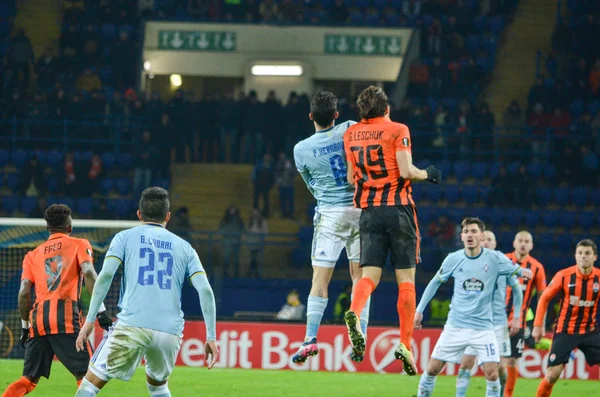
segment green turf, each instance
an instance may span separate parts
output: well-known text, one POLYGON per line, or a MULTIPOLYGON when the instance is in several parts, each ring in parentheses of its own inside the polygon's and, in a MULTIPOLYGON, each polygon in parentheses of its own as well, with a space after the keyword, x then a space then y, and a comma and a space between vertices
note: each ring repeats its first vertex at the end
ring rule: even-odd
MULTIPOLYGON (((395 374, 382 375, 377 374, 276 371, 225 369, 214 369, 210 371, 204 368, 177 367, 170 380, 169 386, 173 396, 227 397, 231 396, 254 397, 296 396, 309 397, 324 396, 328 397, 375 396, 415 396, 419 379, 395 374)), ((56 397, 74 396, 76 389, 75 381, 60 363, 54 363, 51 380, 42 379, 32 396, 56 397)), ((139 368, 131 382, 112 381, 102 391, 101 396, 147 397, 143 368, 139 368)), ((598 397, 600 385, 599 381, 560 381, 555 388, 553 397, 598 397)), ((22 360, 0 360, 0 391, 4 390, 9 383, 20 376, 22 368, 22 360)), ((437 381, 434 397, 453 397, 455 377, 440 376, 437 381)), ((515 397, 534 397, 539 380, 519 379, 515 393, 515 397)), ((483 397, 485 393, 485 381, 481 378, 473 378, 468 397, 483 397)))

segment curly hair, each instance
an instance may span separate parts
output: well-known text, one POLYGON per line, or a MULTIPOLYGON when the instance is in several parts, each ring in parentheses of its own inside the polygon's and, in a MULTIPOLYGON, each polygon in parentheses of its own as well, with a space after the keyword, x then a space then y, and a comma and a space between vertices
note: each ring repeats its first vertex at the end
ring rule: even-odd
POLYGON ((382 88, 375 86, 369 86, 360 93, 357 99, 356 103, 361 119, 367 119, 380 117, 384 116, 389 102, 387 95, 382 88))
POLYGON ((52 204, 45 210, 44 214, 44 218, 47 223, 48 229, 61 229, 65 228, 69 225, 67 221, 72 213, 71 209, 67 205, 61 204, 52 204))

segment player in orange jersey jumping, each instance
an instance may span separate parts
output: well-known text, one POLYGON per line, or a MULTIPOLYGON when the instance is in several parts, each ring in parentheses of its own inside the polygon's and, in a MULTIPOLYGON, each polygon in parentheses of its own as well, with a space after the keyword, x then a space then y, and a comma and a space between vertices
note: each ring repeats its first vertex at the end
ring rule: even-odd
MULTIPOLYGON (((79 300, 83 279, 87 288, 91 295, 97 275, 93 265, 93 250, 88 240, 70 237, 72 230, 71 210, 67 205, 53 204, 45 211, 44 216, 50 236, 48 240, 26 254, 24 259, 21 285, 18 296, 18 303, 23 325, 21 343, 25 349, 23 376, 4 391, 1 397, 20 397, 32 392, 42 376, 49 378, 52 362, 55 355, 75 377, 79 383, 86 373, 92 351, 89 345, 86 350, 78 352, 75 344, 83 319, 79 300), (36 302, 31 306, 31 288, 35 288, 36 302)), ((104 307, 97 317, 101 326, 107 331, 112 322, 104 307)))
POLYGON ((597 245, 589 239, 584 239, 577 244, 575 253, 576 265, 563 269, 555 275, 548 287, 540 298, 535 317, 532 335, 537 343, 545 333, 545 318, 549 303, 557 295, 561 295, 559 315, 555 324, 554 335, 548 361, 548 367, 545 377, 540 384, 537 391, 536 397, 549 397, 552 392, 552 388, 559 378, 574 349, 579 349, 585 356, 587 363, 591 366, 600 364, 600 331, 597 326, 597 317, 600 298, 600 269, 593 267, 598 257, 597 245))

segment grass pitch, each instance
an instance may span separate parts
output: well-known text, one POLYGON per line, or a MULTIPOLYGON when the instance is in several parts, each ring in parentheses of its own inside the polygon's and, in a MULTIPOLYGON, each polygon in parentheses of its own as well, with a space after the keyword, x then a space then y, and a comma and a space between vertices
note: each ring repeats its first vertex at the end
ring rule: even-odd
MULTIPOLYGON (((329 397, 342 396, 346 397, 391 396, 415 396, 417 391, 418 378, 395 374, 337 373, 225 369, 216 369, 177 367, 170 378, 169 387, 173 396, 231 397, 235 396, 252 397, 309 397, 324 396, 329 397)), ((74 396, 76 391, 76 381, 59 362, 54 362, 50 380, 43 378, 31 396, 56 397, 74 396)), ((149 395, 145 385, 144 368, 140 367, 130 382, 113 380, 101 391, 100 396, 146 397, 149 395)), ((553 397, 600 397, 600 381, 561 381, 554 388, 553 397)), ((23 360, 0 360, 0 392, 21 375, 23 360)), ((433 397, 455 397, 455 377, 440 376, 437 380, 433 397)), ((534 397, 540 380, 519 379, 516 388, 515 397, 534 397)), ((467 397, 483 397, 485 393, 485 382, 483 378, 473 378, 467 397)))

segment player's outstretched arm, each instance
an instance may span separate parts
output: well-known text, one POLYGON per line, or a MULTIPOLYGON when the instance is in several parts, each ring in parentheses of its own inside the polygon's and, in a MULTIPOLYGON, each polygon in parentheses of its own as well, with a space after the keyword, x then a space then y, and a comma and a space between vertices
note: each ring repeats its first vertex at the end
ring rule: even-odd
POLYGON ((192 275, 191 281, 194 287, 198 292, 207 334, 207 341, 205 349, 206 360, 209 370, 213 367, 217 360, 219 352, 215 342, 216 340, 216 307, 214 294, 207 277, 205 273, 201 272, 198 272, 192 275))
POLYGON ((416 309, 415 318, 415 328, 419 330, 422 326, 421 321, 422 323, 423 314, 427 306, 435 294, 442 283, 442 280, 436 275, 429 283, 424 292, 416 309))
POLYGON ((560 272, 553 279, 549 285, 540 296, 534 321, 534 328, 532 334, 535 341, 538 343, 545 332, 545 320, 548 307, 551 300, 560 292, 562 285, 560 272))
POLYGON ((441 180, 442 175, 440 171, 431 164, 426 170, 422 170, 413 165, 411 151, 401 150, 396 152, 396 157, 401 177, 413 181, 427 181, 434 184, 438 184, 441 180))

